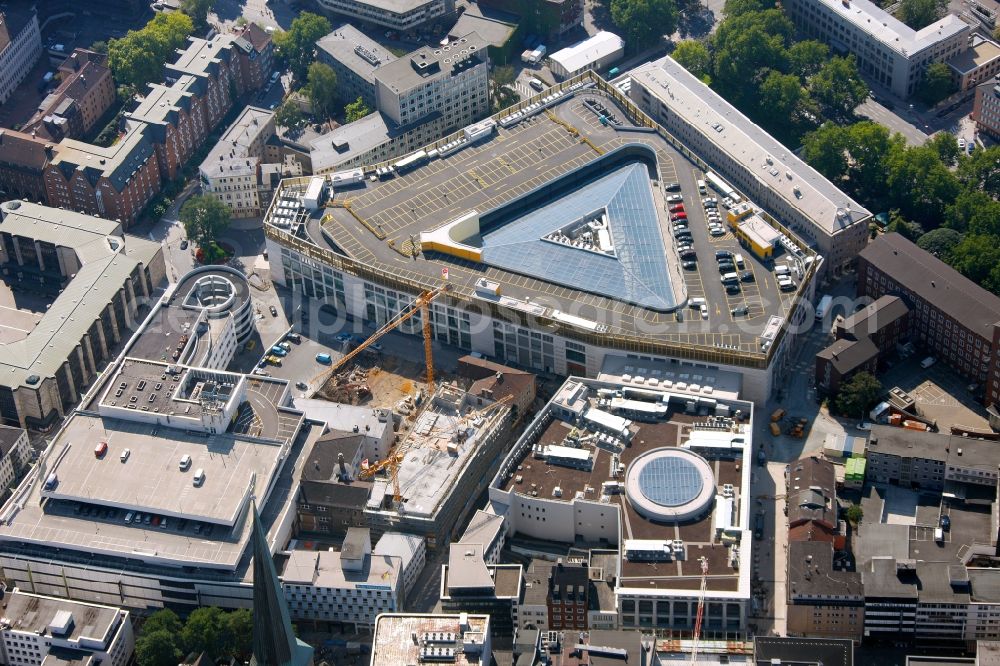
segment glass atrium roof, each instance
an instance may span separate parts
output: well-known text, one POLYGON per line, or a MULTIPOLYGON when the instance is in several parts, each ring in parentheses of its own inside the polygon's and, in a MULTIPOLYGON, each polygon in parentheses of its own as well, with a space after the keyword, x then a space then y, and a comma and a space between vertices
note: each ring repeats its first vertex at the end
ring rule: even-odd
MULTIPOLYGON (((647 166, 638 160, 613 169, 600 177, 581 184, 545 204, 515 218, 483 236, 482 255, 484 263, 545 281, 627 302, 653 310, 668 311, 678 307, 670 281, 664 244, 647 166), (581 221, 605 215, 613 251, 602 251, 549 239, 581 221)), ((563 178, 575 176, 572 171, 563 178)))
POLYGON ((638 479, 640 490, 645 497, 657 504, 674 507, 689 503, 698 497, 703 487, 703 481, 699 470, 690 460, 674 457, 653 459, 641 469, 638 479))

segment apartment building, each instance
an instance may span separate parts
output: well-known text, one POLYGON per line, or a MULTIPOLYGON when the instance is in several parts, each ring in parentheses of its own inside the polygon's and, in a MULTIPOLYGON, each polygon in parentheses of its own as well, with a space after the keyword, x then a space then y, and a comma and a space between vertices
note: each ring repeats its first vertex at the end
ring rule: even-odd
POLYGON ((351 102, 361 97, 369 108, 375 108, 376 87, 375 73, 378 68, 397 60, 396 56, 350 24, 345 23, 316 42, 318 59, 331 67, 337 75, 338 94, 344 102, 351 102))
POLYGON ((5 103, 13 92, 24 79, 42 54, 42 46, 38 19, 35 7, 5 5, 0 14, 0 104, 5 103))
POLYGON ((487 43, 476 33, 469 33, 446 46, 421 48, 403 57, 380 65, 374 71, 376 113, 337 129, 313 141, 311 155, 314 173, 323 174, 355 166, 380 162, 408 153, 487 116, 489 112, 489 95, 487 43))
POLYGON ((319 7, 334 13, 394 30, 407 31, 418 28, 425 24, 453 13, 455 9, 455 0, 317 0, 319 7))
POLYGON ((94 130, 96 124, 116 100, 115 86, 110 70, 107 66, 107 56, 83 49, 76 49, 58 68, 60 80, 58 87, 47 95, 40 104, 35 114, 24 124, 22 131, 43 139, 58 141, 64 138, 79 138, 94 130))
POLYGON ((962 483, 995 488, 998 479, 997 456, 993 442, 940 433, 912 431, 890 426, 875 425, 872 429, 867 451, 867 477, 870 481, 923 489, 941 490, 949 483, 962 483))
POLYGON ((165 86, 161 84, 153 84, 144 98, 134 110, 124 113, 128 131, 142 132, 149 137, 154 148, 159 171, 164 179, 176 178, 181 168, 202 143, 210 130, 204 111, 202 98, 179 86, 165 86))
POLYGON ((136 324, 138 308, 152 296, 154 288, 165 279, 165 266, 160 245, 140 238, 125 238, 120 224, 95 217, 16 200, 0 204, 0 270, 14 290, 26 283, 35 293, 42 291, 52 299, 45 313, 21 340, 10 340, 1 348, 0 419, 6 425, 42 428, 62 416, 75 405, 84 390, 113 356, 115 348, 136 324))
POLYGON ((861 573, 834 569, 833 544, 826 541, 793 541, 788 544, 787 604, 787 632, 789 636, 801 636, 848 639, 859 642, 863 636, 865 613, 865 596, 861 573))
POLYGON ((269 34, 260 26, 253 22, 249 22, 242 30, 236 33, 233 43, 235 47, 243 51, 243 56, 238 59, 241 71, 241 78, 246 89, 251 90, 263 87, 272 75, 274 51, 273 42, 269 34))
POLYGON ((0 494, 7 490, 16 479, 20 471, 29 463, 30 449, 27 431, 22 428, 6 426, 0 426, 0 494))
POLYGON ((976 124, 977 131, 994 138, 1000 138, 1000 81, 995 77, 987 82, 979 84, 976 88, 972 116, 976 124))
POLYGON ((815 379, 817 388, 824 393, 832 395, 837 392, 841 383, 860 371, 878 372, 882 362, 896 349, 896 345, 908 336, 909 308, 899 296, 885 295, 836 324, 836 341, 816 354, 815 361, 815 379))
POLYGON ((584 0, 478 0, 479 7, 516 14, 521 19, 517 22, 526 28, 527 32, 537 34, 549 41, 557 40, 566 33, 583 24, 584 16, 584 0))
POLYGON ((45 188, 45 171, 54 153, 52 144, 39 141, 30 135, 0 127, 0 189, 5 197, 43 200, 46 195, 45 188))
POLYGON ((858 255, 857 296, 877 299, 887 294, 901 296, 909 308, 909 337, 913 342, 949 365, 969 381, 981 384, 985 387, 984 403, 989 407, 1000 399, 1000 355, 994 353, 1000 344, 1000 298, 974 283, 943 262, 896 233, 882 234, 858 255))
POLYGON ((199 166, 199 175, 203 191, 216 197, 230 208, 234 217, 242 218, 258 215, 271 201, 262 197, 261 165, 265 144, 275 133, 274 112, 248 105, 242 113, 226 131, 199 166))
POLYGON ((798 28, 808 36, 830 44, 834 51, 853 54, 857 58, 859 70, 901 98, 908 98, 921 83, 927 66, 936 62, 944 62, 959 54, 964 53, 968 47, 971 27, 956 15, 950 14, 920 30, 914 30, 869 0, 790 0, 782 6, 798 28))
POLYGON ((5 596, 3 617, 0 622, 0 659, 9 666, 37 666, 41 664, 83 664, 98 663, 110 666, 125 666, 133 661, 135 641, 129 612, 115 607, 27 593, 16 588, 5 596))
POLYGON ((826 269, 837 273, 853 265, 859 251, 867 245, 870 213, 668 56, 660 60, 645 64, 632 71, 629 95, 634 103, 679 140, 685 148, 699 157, 712 169, 823 255, 826 269))

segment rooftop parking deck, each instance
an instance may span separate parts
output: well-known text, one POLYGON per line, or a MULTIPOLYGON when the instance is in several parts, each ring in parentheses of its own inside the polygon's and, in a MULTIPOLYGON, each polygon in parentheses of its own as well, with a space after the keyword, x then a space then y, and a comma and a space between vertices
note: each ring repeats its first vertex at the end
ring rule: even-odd
MULTIPOLYGON (((334 192, 332 205, 315 213, 304 226, 306 237, 318 246, 350 258, 374 270, 412 284, 431 285, 439 282, 443 266, 448 268, 454 296, 477 300, 475 283, 482 278, 497 283, 503 297, 544 310, 548 308, 595 322, 611 335, 621 334, 658 342, 760 354, 765 340, 761 337, 774 317, 787 318, 797 292, 781 292, 770 268, 741 247, 729 227, 719 236, 709 234, 709 213, 695 184, 705 174, 657 133, 629 126, 629 110, 596 90, 583 90, 567 96, 546 110, 508 128, 498 127, 491 138, 384 181, 368 180, 334 192), (588 289, 583 283, 573 287, 530 274, 431 251, 410 257, 420 233, 434 230, 474 210, 483 215, 592 162, 618 148, 636 145, 647 146, 655 156, 657 179, 653 182, 660 234, 667 244, 663 264, 688 299, 705 298, 706 313, 685 306, 673 311, 650 309, 588 289), (679 183, 696 262, 688 269, 682 268, 673 249, 675 235, 662 201, 676 192, 662 190, 669 183, 679 183), (747 278, 729 293, 721 282, 715 255, 720 250, 743 254, 747 278), (597 100, 623 124, 604 125, 586 100, 597 100)), ((298 186, 286 180, 286 189, 298 186)), ((706 194, 721 199, 715 191, 706 194)))

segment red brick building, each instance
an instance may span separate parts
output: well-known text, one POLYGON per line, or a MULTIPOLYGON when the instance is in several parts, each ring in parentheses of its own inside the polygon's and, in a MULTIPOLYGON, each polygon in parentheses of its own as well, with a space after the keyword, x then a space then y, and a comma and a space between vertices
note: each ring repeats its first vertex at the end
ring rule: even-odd
POLYGON ((58 68, 59 75, 62 79, 58 87, 43 100, 34 116, 25 125, 22 131, 29 133, 34 131, 38 137, 52 141, 58 141, 64 138, 79 138, 92 131, 96 124, 116 100, 115 85, 110 71, 106 65, 107 56, 83 49, 76 49, 58 68))
POLYGON ((898 234, 890 233, 879 237, 859 253, 857 294, 875 299, 887 294, 902 296, 909 307, 909 334, 911 341, 950 366, 968 380, 984 385, 984 403, 989 407, 1000 399, 1000 359, 996 352, 1000 338, 1000 298, 967 279, 951 267, 898 234))
POLYGON ((241 32, 236 33, 235 46, 244 52, 245 57, 239 58, 243 80, 247 89, 255 89, 263 87, 271 75, 273 63, 273 43, 269 35, 260 26, 251 22, 246 25, 241 32))
POLYGON ((27 134, 0 128, 0 190, 9 198, 24 198, 36 201, 44 200, 45 194, 44 173, 52 154, 52 145, 34 138, 27 134))
POLYGON ((582 631, 588 628, 587 616, 590 584, 589 575, 589 568, 585 563, 579 562, 564 563, 559 562, 550 571, 548 605, 550 630, 569 630, 582 631))
POLYGON ((153 144, 161 176, 168 180, 176 177, 180 169, 207 136, 209 130, 202 100, 180 86, 170 87, 156 84, 151 87, 145 98, 135 110, 126 114, 126 124, 130 131, 139 131, 142 127, 153 144))

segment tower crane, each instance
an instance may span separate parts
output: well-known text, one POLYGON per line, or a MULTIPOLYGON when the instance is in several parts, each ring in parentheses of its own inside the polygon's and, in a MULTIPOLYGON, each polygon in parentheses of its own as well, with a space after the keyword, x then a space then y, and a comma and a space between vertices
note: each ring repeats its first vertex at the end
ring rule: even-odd
POLYGON ((692 666, 697 663, 698 647, 704 611, 704 607, 707 585, 708 563, 707 557, 702 556, 699 561, 700 561, 702 575, 694 630, 691 661, 692 666))
POLYGON ((371 335, 362 343, 334 363, 322 373, 332 376, 338 370, 342 368, 385 335, 413 317, 418 313, 422 313, 425 361, 426 367, 426 380, 432 391, 434 380, 432 345, 432 335, 429 312, 429 304, 437 297, 443 293, 450 292, 452 287, 450 283, 446 283, 436 288, 425 291, 419 296, 409 308, 402 310, 371 335))

